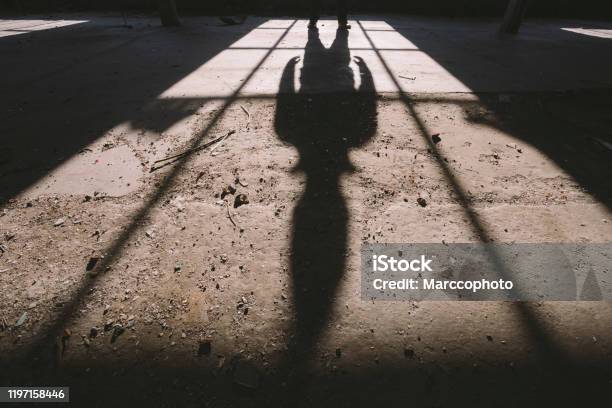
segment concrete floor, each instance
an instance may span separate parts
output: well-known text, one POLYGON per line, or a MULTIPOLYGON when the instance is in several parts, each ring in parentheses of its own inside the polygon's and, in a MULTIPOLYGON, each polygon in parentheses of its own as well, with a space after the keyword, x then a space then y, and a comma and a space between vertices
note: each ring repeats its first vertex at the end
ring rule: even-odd
POLYGON ((129 29, 117 15, 65 15, 0 20, 1 89, 0 112, 0 240, 5 251, 0 254, 1 363, 12 369, 0 371, 0 384, 71 384, 74 403, 85 406, 127 405, 144 401, 156 406, 406 406, 530 406, 587 404, 611 395, 612 312, 609 302, 365 302, 360 299, 359 249, 363 242, 543 242, 606 243, 612 240, 612 116, 612 23, 584 21, 527 21, 517 37, 497 37, 497 21, 356 15, 348 37, 337 33, 333 20, 323 20, 317 33, 307 33, 306 21, 287 18, 250 18, 245 25, 226 27, 213 18, 183 18, 183 28, 162 29, 155 18, 129 17, 129 29), (248 196, 249 204, 231 210, 220 195, 229 183, 248 196), (231 132, 218 146, 165 163, 155 162, 231 132), (320 280, 299 280, 304 267, 329 272, 320 280), (85 270, 90 257, 100 258, 92 274, 85 270), (213 351, 198 354, 199 345, 209 341, 213 351), (127 330, 112 340, 116 323, 127 330), (429 206, 421 208, 415 200, 426 195, 429 206), (439 133, 443 141, 434 147, 429 138, 439 133), (101 334, 89 339, 92 326, 101 334))

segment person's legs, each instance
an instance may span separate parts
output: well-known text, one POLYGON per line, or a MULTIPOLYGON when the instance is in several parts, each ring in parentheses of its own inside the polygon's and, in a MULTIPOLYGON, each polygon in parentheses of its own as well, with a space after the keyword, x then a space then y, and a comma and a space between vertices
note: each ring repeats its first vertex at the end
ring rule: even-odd
POLYGON ((337 4, 337 15, 339 27, 341 29, 348 29, 351 27, 348 23, 348 8, 347 1, 349 0, 336 0, 337 4))
POLYGON ((316 28, 316 23, 318 22, 320 15, 320 8, 321 0, 310 0, 310 17, 309 28, 316 28))

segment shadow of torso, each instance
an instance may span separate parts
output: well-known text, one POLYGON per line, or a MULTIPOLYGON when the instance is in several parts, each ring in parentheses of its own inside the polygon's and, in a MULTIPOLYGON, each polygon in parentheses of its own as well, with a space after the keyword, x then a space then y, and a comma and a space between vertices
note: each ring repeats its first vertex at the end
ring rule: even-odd
POLYGON ((306 352, 314 345, 329 317, 338 284, 344 273, 347 245, 347 227, 349 214, 340 184, 341 174, 353 171, 348 155, 349 150, 363 145, 375 134, 377 123, 376 94, 370 71, 361 58, 355 57, 361 81, 356 89, 346 31, 338 31, 332 46, 328 50, 323 46, 316 30, 310 30, 300 77, 300 88, 297 93, 294 86, 295 72, 299 58, 294 58, 287 63, 282 76, 277 103, 275 129, 280 139, 296 147, 299 153, 299 162, 295 170, 304 172, 307 186, 293 212, 290 268, 295 312, 293 352, 306 352))

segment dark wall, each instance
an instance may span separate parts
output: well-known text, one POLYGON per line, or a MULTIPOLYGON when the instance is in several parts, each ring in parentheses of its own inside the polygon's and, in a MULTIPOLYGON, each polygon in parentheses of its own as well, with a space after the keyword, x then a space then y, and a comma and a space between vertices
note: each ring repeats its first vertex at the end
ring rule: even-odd
MULTIPOLYGON (((502 16, 508 0, 362 0, 349 0, 353 12, 397 12, 428 15, 463 16, 502 16)), ((117 10, 121 9, 151 11, 156 10, 156 0, 0 0, 0 7, 23 12, 50 11, 117 10)), ((226 12, 229 3, 243 4, 246 12, 263 15, 276 14, 303 14, 308 0, 176 0, 180 13, 216 14, 226 12)), ((612 19, 612 0, 531 0, 527 15, 534 17, 571 17, 612 19)), ((323 0, 330 4, 334 0, 323 0)))

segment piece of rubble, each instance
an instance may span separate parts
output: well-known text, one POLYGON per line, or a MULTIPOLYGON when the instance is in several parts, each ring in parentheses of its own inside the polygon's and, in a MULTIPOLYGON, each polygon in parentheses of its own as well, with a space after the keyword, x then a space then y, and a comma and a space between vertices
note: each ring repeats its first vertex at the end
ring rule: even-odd
POLYGON ((406 347, 404 349, 404 357, 406 358, 410 358, 410 359, 414 358, 415 354, 414 350, 410 348, 406 347))
POLYGON ((27 312, 23 312, 22 314, 15 324, 15 327, 19 327, 24 324, 27 319, 28 314, 27 312))
POLYGON ((438 133, 431 135, 432 142, 435 144, 439 144, 437 143, 441 142, 440 134, 438 133))
POLYGON ((101 258, 95 257, 90 257, 90 258, 86 266, 86 271, 89 272, 93 270, 97 264, 100 259, 101 258))
POLYGON ((210 340, 203 340, 199 342, 198 349, 198 356, 209 356, 212 350, 212 344, 210 340))
POLYGON ((249 204, 249 202, 248 197, 244 194, 240 194, 236 196, 234 202, 234 208, 237 208, 243 205, 249 204))
POLYGON ((65 218, 60 218, 56 220, 53 225, 56 227, 63 225, 65 222, 65 218))
POLYGON ((221 193, 221 199, 228 195, 232 195, 236 192, 236 188, 234 186, 230 185, 229 185, 223 189, 221 193))
POLYGON ((417 202, 421 207, 425 207, 427 206, 427 202, 425 198, 421 197, 419 197, 417 198, 417 202))
POLYGON ((233 378, 235 383, 239 385, 243 386, 247 388, 254 389, 258 388, 259 384, 259 373, 255 366, 251 363, 247 361, 240 361, 240 360, 235 363, 233 373, 233 378))
POLYGON ((111 343, 113 343, 117 340, 119 336, 125 332, 125 331, 124 327, 120 324, 115 324, 114 326, 113 333, 111 339, 111 343))
POLYGON ((104 327, 104 331, 109 331, 113 326, 114 320, 110 319, 105 323, 104 327))

